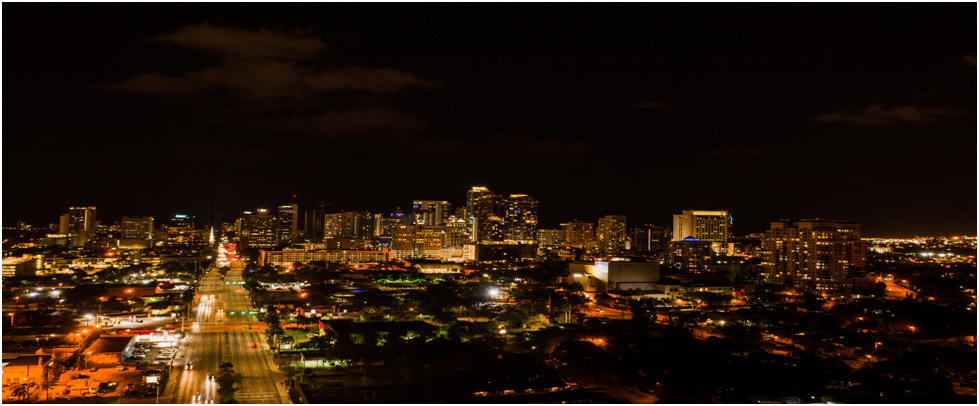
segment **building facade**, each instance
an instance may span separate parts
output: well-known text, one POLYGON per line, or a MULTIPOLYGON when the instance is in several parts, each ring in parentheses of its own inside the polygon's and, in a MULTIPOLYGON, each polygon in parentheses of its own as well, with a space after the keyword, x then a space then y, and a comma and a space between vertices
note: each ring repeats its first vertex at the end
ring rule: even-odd
POLYGON ((278 223, 276 240, 281 244, 289 244, 298 239, 298 215, 299 213, 297 204, 287 204, 285 205, 279 205, 277 209, 278 211, 277 215, 278 223))
POLYGON ((123 216, 121 223, 121 238, 125 240, 152 240, 154 231, 153 226, 154 217, 150 216, 123 216))
POLYGON ((845 290, 847 277, 865 267, 866 244, 860 237, 860 225, 853 222, 820 220, 816 219, 796 221, 782 220, 772 223, 763 240, 765 277, 772 282, 823 293, 835 293, 845 290))
POLYGON ((696 240, 720 243, 722 244, 727 242, 729 236, 728 231, 729 226, 732 221, 730 216, 727 211, 717 211, 685 210, 680 214, 673 216, 673 230, 672 241, 680 241, 686 238, 696 238, 696 240))
POLYGON ((658 227, 647 224, 642 226, 630 227, 629 235, 632 243, 631 249, 637 251, 664 251, 669 250, 669 245, 672 235, 672 231, 664 227, 658 227))
POLYGON ((276 217, 266 209, 259 209, 254 212, 248 211, 242 213, 239 232, 240 244, 245 247, 257 247, 269 248, 277 246, 277 234, 278 222, 276 217))
POLYGON ((578 222, 576 219, 575 221, 561 224, 561 229, 563 232, 563 241, 570 246, 581 248, 586 248, 590 246, 595 237, 595 225, 591 223, 578 222))
POLYGON ((304 263, 308 263, 316 261, 323 261, 328 263, 347 264, 358 264, 388 262, 391 257, 390 251, 386 249, 378 250, 347 250, 336 249, 332 250, 306 251, 273 251, 259 250, 259 266, 265 266, 266 265, 288 267, 297 262, 304 263))
POLYGON ((606 255, 615 255, 626 249, 626 240, 627 236, 626 229, 626 220, 625 216, 615 215, 609 215, 599 219, 596 234, 599 252, 606 255))
POLYGON ((531 243, 536 239, 536 235, 538 224, 538 201, 532 196, 521 194, 512 194, 506 201, 506 208, 504 220, 504 241, 531 243))

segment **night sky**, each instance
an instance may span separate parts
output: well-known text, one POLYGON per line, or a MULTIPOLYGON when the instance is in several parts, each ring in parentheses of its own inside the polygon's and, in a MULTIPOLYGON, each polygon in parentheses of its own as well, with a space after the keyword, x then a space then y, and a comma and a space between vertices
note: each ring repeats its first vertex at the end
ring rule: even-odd
POLYGON ((232 221, 240 211, 296 201, 302 211, 323 200, 334 210, 406 211, 414 199, 438 199, 462 206, 468 188, 479 184, 501 194, 526 193, 539 198, 541 229, 574 219, 593 222, 607 214, 626 215, 630 224, 672 225, 671 215, 692 209, 732 211, 735 235, 765 231, 770 221, 813 217, 858 221, 867 236, 976 235, 976 4, 801 5, 635 4, 344 5, 178 4, 6 4, 3 22, 3 225, 55 223, 69 206, 97 206, 99 220, 108 225, 126 215, 193 214, 204 221, 232 221))

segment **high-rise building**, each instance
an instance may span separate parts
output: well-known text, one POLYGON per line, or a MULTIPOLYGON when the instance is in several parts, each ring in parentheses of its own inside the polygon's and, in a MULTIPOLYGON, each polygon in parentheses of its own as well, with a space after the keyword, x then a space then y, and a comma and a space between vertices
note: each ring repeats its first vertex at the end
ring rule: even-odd
POLYGON ((466 200, 467 203, 465 208, 466 210, 466 215, 472 217, 475 212, 475 202, 480 198, 484 196, 488 196, 493 194, 493 192, 484 187, 472 187, 472 190, 467 191, 466 200))
POLYGON ((472 214, 473 229, 472 240, 482 242, 499 242, 504 240, 504 220, 506 216, 507 204, 506 199, 500 195, 484 195, 473 201, 473 216, 472 214))
POLYGON ((552 229, 554 230, 542 229, 538 229, 537 232, 536 239, 541 247, 551 247, 559 245, 562 240, 561 235, 563 234, 563 230, 552 229))
POLYGON ((392 246, 392 256, 396 258, 422 258, 426 257, 433 258, 439 257, 442 255, 444 232, 444 226, 402 225, 393 229, 392 246))
POLYGON ((615 215, 609 215, 599 219, 595 237, 598 241, 598 246, 600 253, 608 255, 614 255, 619 253, 625 249, 627 236, 626 229, 626 220, 625 216, 615 215))
POLYGON ((413 200, 412 215, 414 224, 419 225, 439 225, 445 222, 446 218, 452 213, 450 204, 446 201, 422 200, 413 200))
POLYGON ((467 222, 462 219, 456 219, 446 222, 444 225, 445 234, 444 245, 447 247, 462 247, 465 243, 469 242, 469 228, 467 222))
POLYGON ((592 223, 586 223, 575 221, 561 224, 561 229, 563 233, 563 241, 570 246, 581 248, 586 248, 591 244, 595 237, 595 225, 592 223))
POLYGON ((123 216, 121 223, 121 239, 144 240, 153 240, 153 224, 154 218, 151 216, 123 216))
POLYGON ((348 236, 352 236, 358 238, 372 238, 374 233, 374 225, 373 216, 367 212, 358 212, 344 212, 340 214, 339 222, 341 235, 348 236))
POLYGON ((290 244, 298 238, 298 204, 287 204, 278 206, 278 210, 277 217, 278 221, 277 232, 277 241, 281 244, 290 244))
POLYGON ((696 238, 697 240, 715 243, 726 243, 728 239, 728 230, 732 218, 727 211, 716 211, 684 210, 681 214, 673 215, 673 230, 672 241, 680 241, 686 238, 696 238))
POLYGON ((770 282, 783 284, 807 290, 828 293, 839 292, 844 289, 847 277, 863 268, 865 264, 866 244, 860 237, 860 225, 854 222, 815 220, 796 221, 782 220, 772 223, 763 240, 765 277, 770 282))
POLYGON ((242 213, 241 222, 241 228, 239 232, 240 239, 239 243, 244 247, 254 247, 271 248, 277 245, 276 238, 278 222, 276 217, 266 209, 259 209, 254 212, 247 211, 242 213))
POLYGON ((476 203, 481 197, 493 195, 493 192, 484 187, 471 187, 473 188, 466 193, 465 219, 470 224, 470 238, 472 241, 476 241, 478 237, 478 231, 476 228, 476 220, 477 214, 476 203))
POLYGON ((391 237, 393 234, 393 229, 398 226, 403 225, 404 214, 399 211, 389 214, 378 213, 374 215, 374 237, 391 237))
POLYGON ((669 242, 670 249, 669 254, 667 259, 672 266, 682 272, 689 273, 699 273, 706 272, 715 252, 712 249, 712 243, 707 241, 701 241, 689 236, 686 240, 669 242))
POLYGON ((531 196, 520 194, 512 194, 506 201, 506 210, 504 220, 504 241, 529 242, 535 241, 538 224, 538 201, 531 196))
POLYGON ((96 226, 96 207, 70 207, 68 213, 62 216, 61 221, 63 230, 62 234, 68 234, 72 245, 77 246, 82 246, 94 234, 96 226))
POLYGON ((96 221, 96 207, 70 207, 68 215, 68 225, 70 233, 89 232, 95 231, 96 221))
POLYGON ((642 226, 630 227, 631 249, 637 251, 643 251, 647 252, 654 251, 665 251, 669 249, 669 243, 671 240, 672 233, 670 229, 663 227, 653 226, 648 224, 642 226))

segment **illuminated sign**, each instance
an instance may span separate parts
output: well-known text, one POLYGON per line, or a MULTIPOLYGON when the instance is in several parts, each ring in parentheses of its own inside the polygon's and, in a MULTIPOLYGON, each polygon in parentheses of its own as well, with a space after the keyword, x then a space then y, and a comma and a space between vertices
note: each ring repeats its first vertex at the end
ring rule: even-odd
POLYGON ((184 218, 187 218, 188 216, 184 214, 177 214, 173 217, 176 218, 180 219, 184 218))

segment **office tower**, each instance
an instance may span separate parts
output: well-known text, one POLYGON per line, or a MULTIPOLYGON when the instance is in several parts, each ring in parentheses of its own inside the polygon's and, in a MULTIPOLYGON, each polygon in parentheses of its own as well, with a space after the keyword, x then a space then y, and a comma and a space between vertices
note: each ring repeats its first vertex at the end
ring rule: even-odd
POLYGON ((331 204, 321 202, 316 208, 305 212, 304 225, 304 237, 307 241, 317 243, 322 241, 324 237, 324 231, 326 227, 326 214, 325 207, 331 204))
POLYGON ((451 213, 451 205, 446 201, 422 200, 413 200, 412 213, 414 224, 419 225, 438 225, 444 223, 446 219, 451 213))
POLYGON ((564 241, 570 246, 581 248, 585 248, 589 246, 594 239, 595 235, 595 227, 593 223, 586 223, 575 221, 561 224, 561 228, 563 232, 564 241))
POLYGON ((697 273, 701 273, 706 271, 714 254, 712 247, 712 243, 708 241, 701 241, 691 237, 687 239, 679 241, 672 241, 668 244, 670 248, 668 260, 671 265, 682 272, 697 273))
POLYGON ((393 229, 398 226, 403 225, 404 214, 398 210, 394 213, 388 214, 379 213, 374 215, 374 220, 375 224, 374 229, 374 236, 379 237, 391 237, 393 234, 393 229))
POLYGON ((96 226, 96 207, 70 207, 69 212, 61 217, 61 226, 63 234, 69 234, 70 243, 75 246, 81 246, 94 234, 96 226))
POLYGON ((865 264, 866 243, 860 239, 860 225, 853 222, 804 219, 800 221, 781 220, 772 223, 763 240, 764 259, 763 266, 769 281, 812 291, 827 293, 841 292, 845 286, 848 274, 862 269, 865 264))
POLYGON ((482 242, 500 242, 504 240, 504 220, 506 216, 507 202, 503 196, 497 195, 484 195, 473 201, 473 215, 471 216, 473 229, 472 240, 482 242))
POLYGON ((444 224, 445 234, 444 245, 447 247, 462 247, 465 243, 469 242, 469 228, 467 222, 462 219, 456 219, 447 222, 444 224))
POLYGON ((466 215, 470 217, 474 216, 475 212, 475 202, 480 198, 484 196, 488 196, 493 194, 493 192, 484 187, 472 187, 472 190, 467 191, 466 200, 466 215))
POLYGON ((653 226, 648 224, 642 226, 630 227, 630 236, 632 244, 631 249, 637 251, 665 251, 669 249, 669 242, 671 241, 672 233, 670 229, 663 227, 653 226))
POLYGON ((66 234, 66 235, 70 233, 70 214, 64 214, 59 217, 58 230, 58 234, 66 234))
POLYGON ((393 229, 392 244, 392 255, 396 258, 405 258, 440 257, 443 248, 444 226, 402 225, 393 229))
POLYGON ((470 241, 477 241, 478 235, 478 231, 476 227, 477 218, 476 202, 481 198, 485 196, 491 196, 493 193, 484 187, 472 187, 466 194, 465 218, 470 227, 470 241))
POLYGON ((370 214, 366 212, 342 212, 342 213, 331 215, 336 222, 336 233, 332 236, 351 236, 357 238, 369 238, 373 236, 374 223, 370 214))
POLYGON ((96 224, 96 207, 69 207, 68 222, 69 233, 94 232, 96 224))
POLYGON ((164 230, 161 230, 158 236, 161 241, 166 245, 170 246, 185 245, 204 241, 195 239, 195 220, 194 216, 183 214, 175 214, 172 218, 168 219, 164 230))
POLYGON ((555 229, 553 230, 543 229, 539 229, 537 232, 536 239, 540 246, 546 247, 550 247, 559 245, 562 240, 561 236, 564 231, 555 229))
POLYGON ((324 239, 338 237, 342 236, 342 229, 340 225, 342 213, 331 213, 329 214, 324 214, 324 218, 323 225, 324 226, 322 234, 324 239))
POLYGON ((624 250, 627 236, 626 231, 626 220, 625 216, 613 215, 609 215, 598 220, 596 235, 599 250, 602 254, 611 255, 617 254, 624 250))
POLYGON ((728 238, 728 228, 731 221, 731 217, 727 211, 710 211, 684 210, 682 214, 674 215, 673 218, 674 223, 672 241, 679 241, 691 237, 701 241, 705 241, 722 244, 727 242, 728 238))
POLYGON ((184 214, 175 214, 172 218, 168 220, 167 227, 171 229, 189 230, 193 230, 195 226, 195 217, 184 214))
POLYGON ((278 221, 277 232, 277 241, 281 244, 290 244, 298 238, 298 205, 296 204, 279 205, 277 216, 278 221))
POLYGON ((154 220, 152 216, 123 216, 121 223, 121 239, 144 240, 153 240, 153 222, 154 220))
POLYGON ((259 209, 254 212, 247 211, 242 213, 241 222, 241 228, 239 234, 240 244, 245 247, 256 247, 271 248, 276 246, 276 234, 278 222, 276 217, 270 213, 267 209, 259 209))
POLYGON ((512 194, 506 201, 506 210, 504 220, 504 240, 508 241, 529 242, 535 240, 536 236, 538 221, 538 201, 531 196, 522 194, 512 194))

